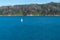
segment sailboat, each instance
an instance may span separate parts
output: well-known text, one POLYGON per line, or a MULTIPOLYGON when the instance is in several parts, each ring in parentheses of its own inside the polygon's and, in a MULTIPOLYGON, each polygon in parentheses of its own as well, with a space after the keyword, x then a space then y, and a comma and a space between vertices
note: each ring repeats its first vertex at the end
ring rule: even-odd
POLYGON ((23 19, 21 17, 21 22, 23 22, 23 19))

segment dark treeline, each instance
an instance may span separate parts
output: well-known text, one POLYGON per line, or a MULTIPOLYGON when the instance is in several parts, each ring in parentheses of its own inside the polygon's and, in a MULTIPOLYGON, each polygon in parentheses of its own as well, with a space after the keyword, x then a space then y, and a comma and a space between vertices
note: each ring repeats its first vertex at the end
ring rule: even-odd
POLYGON ((34 15, 44 16, 47 15, 60 15, 60 3, 56 3, 52 2, 51 3, 43 4, 34 4, 24 5, 20 5, 8 6, 1 6, 0 9, 0 15, 23 15, 21 16, 34 15))

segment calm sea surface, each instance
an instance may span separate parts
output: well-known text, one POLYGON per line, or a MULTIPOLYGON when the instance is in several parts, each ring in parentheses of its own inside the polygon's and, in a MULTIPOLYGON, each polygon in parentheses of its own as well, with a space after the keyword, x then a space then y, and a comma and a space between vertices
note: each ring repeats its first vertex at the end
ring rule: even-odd
POLYGON ((41 16, 37 17, 37 16, 32 17, 31 15, 31 17, 27 16, 9 16, 11 17, 5 16, 0 16, 0 40, 60 40, 60 17, 58 16, 59 17, 53 16, 48 16, 50 17, 46 16, 41 16), (21 22, 21 17, 23 20, 23 22, 21 22))

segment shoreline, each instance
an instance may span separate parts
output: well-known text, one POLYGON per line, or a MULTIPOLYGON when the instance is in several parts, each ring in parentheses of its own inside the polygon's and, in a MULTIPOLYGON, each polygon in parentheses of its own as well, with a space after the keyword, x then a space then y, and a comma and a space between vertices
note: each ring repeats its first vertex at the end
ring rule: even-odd
MULTIPOLYGON (((60 15, 25 15, 28 16, 60 16, 60 15)), ((0 15, 1 16, 25 16, 23 15, 0 15)))
MULTIPOLYGON (((9 15, 12 16, 22 16, 20 15, 9 15)), ((8 15, 0 15, 1 16, 10 16, 8 15)), ((54 15, 55 16, 60 16, 60 15, 54 15)), ((48 16, 52 16, 52 15, 48 15, 48 16)))

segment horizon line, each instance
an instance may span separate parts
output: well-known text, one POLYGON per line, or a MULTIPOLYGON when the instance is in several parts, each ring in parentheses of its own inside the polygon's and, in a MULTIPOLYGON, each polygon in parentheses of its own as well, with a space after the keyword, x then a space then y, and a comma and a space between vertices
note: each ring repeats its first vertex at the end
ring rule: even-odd
MULTIPOLYGON (((17 4, 12 4, 8 5, 10 4, 6 5, 0 5, 0 7, 3 6, 9 6, 20 5, 26 5, 37 4, 47 4, 52 2, 47 2, 48 3, 29 3, 17 4)), ((60 2, 53 2, 54 3, 60 3, 60 2)))

